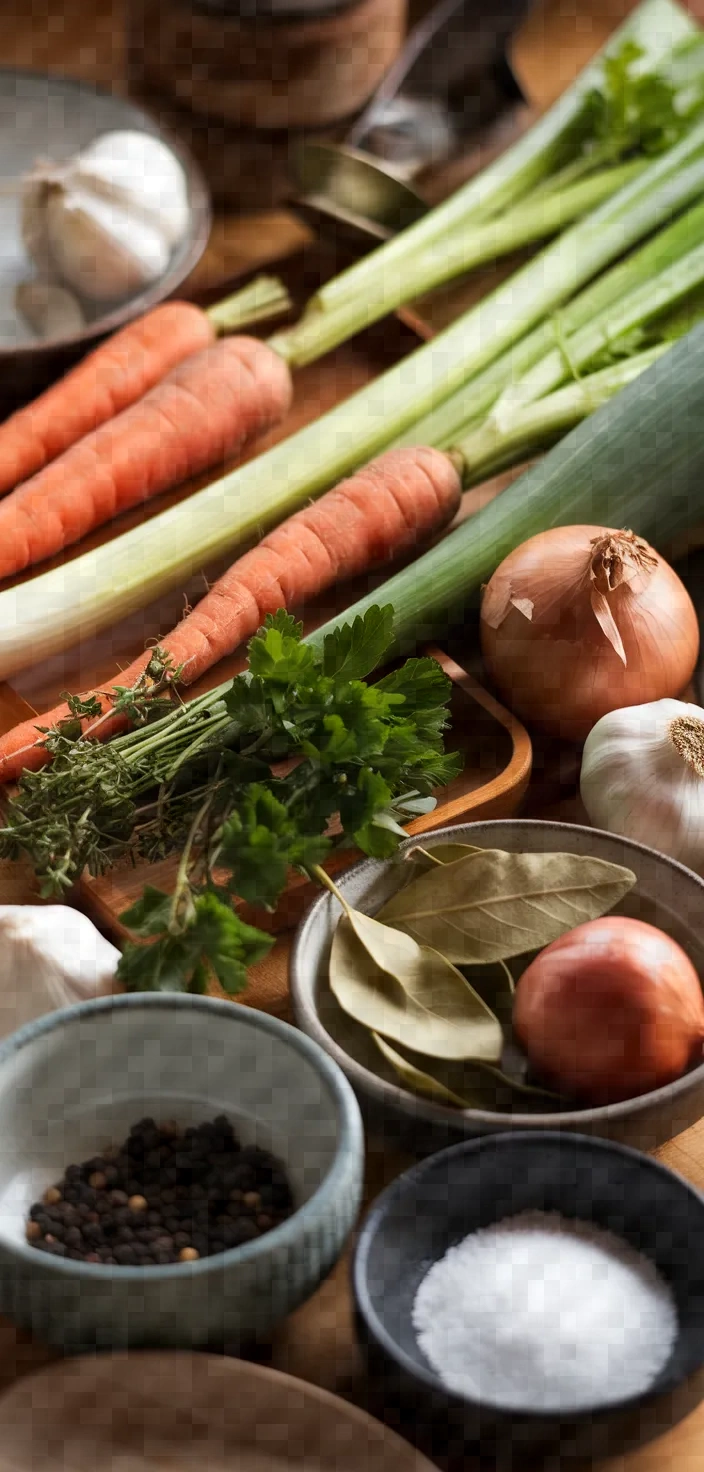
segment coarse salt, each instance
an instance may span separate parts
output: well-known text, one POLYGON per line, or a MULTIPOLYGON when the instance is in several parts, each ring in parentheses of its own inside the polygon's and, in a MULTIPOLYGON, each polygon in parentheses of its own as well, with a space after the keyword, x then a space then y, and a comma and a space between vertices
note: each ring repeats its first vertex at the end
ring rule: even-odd
POLYGON ((552 1411, 582 1409, 620 1401, 647 1390, 669 1359, 677 1331, 677 1312, 672 1292, 651 1261, 618 1237, 590 1224, 566 1219, 555 1213, 525 1212, 469 1235, 430 1268, 418 1288, 413 1309, 413 1322, 419 1346, 447 1389, 504 1408, 552 1411))

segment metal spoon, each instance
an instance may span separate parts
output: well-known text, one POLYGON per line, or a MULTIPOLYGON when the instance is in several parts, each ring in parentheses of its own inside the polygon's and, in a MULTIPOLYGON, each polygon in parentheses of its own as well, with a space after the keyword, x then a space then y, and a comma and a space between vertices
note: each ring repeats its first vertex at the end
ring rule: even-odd
POLYGON ((306 141, 293 150, 292 162, 296 192, 294 207, 317 223, 332 223, 359 242, 381 241, 418 220, 429 207, 413 183, 423 172, 449 160, 524 99, 507 57, 508 43, 529 8, 530 0, 497 0, 491 8, 479 0, 442 0, 413 28, 397 60, 342 143, 306 141))

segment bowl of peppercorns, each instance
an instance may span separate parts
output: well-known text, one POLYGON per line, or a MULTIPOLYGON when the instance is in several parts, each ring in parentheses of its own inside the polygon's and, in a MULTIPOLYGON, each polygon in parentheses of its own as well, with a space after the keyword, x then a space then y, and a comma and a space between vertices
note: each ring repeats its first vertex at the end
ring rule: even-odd
POLYGON ((139 994, 104 998, 53 1013, 11 1035, 0 1047, 0 1312, 66 1352, 145 1346, 236 1348, 267 1337, 277 1322, 312 1294, 337 1260, 359 1210, 363 1164, 362 1128, 356 1100, 342 1073, 317 1045, 288 1025, 259 1012, 205 997, 139 994))

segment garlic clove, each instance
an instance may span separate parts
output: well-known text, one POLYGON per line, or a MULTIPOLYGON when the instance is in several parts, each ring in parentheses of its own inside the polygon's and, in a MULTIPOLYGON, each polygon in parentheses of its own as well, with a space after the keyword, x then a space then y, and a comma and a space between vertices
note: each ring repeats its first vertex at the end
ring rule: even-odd
POLYGON ((119 990, 115 978, 120 953, 97 930, 87 916, 67 906, 0 905, 0 1037, 49 1012, 119 990))
POLYGON ((21 233, 24 246, 30 259, 44 276, 50 277, 54 270, 47 219, 47 207, 51 185, 47 179, 30 177, 26 182, 22 198, 21 215, 21 233))
POLYGON ((73 336, 82 331, 86 325, 85 318, 78 300, 66 289, 47 282, 37 280, 20 283, 15 290, 15 305, 37 336, 44 339, 53 339, 73 336))
POLYGON ((47 222, 51 253, 56 275, 82 296, 98 302, 116 300, 141 290, 162 275, 168 265, 170 254, 168 245, 158 230, 114 204, 83 189, 56 189, 50 195, 47 207, 47 222))
POLYGON ((70 177, 75 186, 91 189, 138 216, 159 231, 171 249, 183 238, 189 223, 189 205, 186 177, 180 162, 165 144, 151 135, 130 130, 122 130, 103 135, 73 160, 70 177))

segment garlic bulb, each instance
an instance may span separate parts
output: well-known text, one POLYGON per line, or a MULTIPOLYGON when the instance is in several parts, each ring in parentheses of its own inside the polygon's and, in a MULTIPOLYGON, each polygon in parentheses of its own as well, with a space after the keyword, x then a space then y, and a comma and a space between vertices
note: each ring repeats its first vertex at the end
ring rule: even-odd
POLYGON ((189 216, 187 184, 181 164, 163 142, 147 133, 122 131, 105 134, 64 165, 39 165, 25 180, 21 226, 25 248, 36 266, 48 279, 62 281, 84 298, 99 302, 114 301, 143 289, 165 272, 173 249, 186 232, 189 216))
POLYGON ((660 700, 607 713, 594 726, 585 743, 580 780, 581 796, 591 821, 599 827, 653 847, 699 872, 704 872, 704 708, 672 699, 660 700))
POLYGON ((67 906, 0 905, 0 1037, 51 1011, 118 990, 115 976, 120 953, 97 930, 87 916, 67 906))

